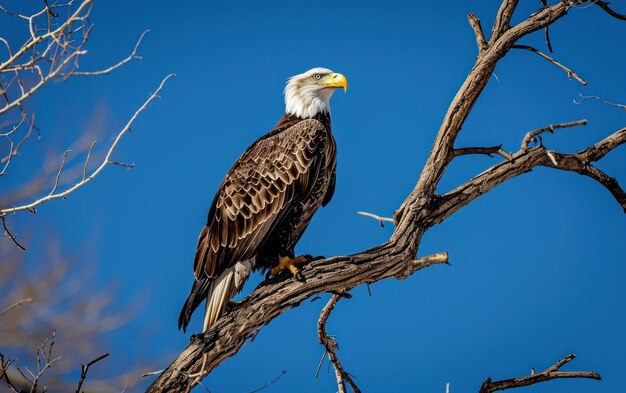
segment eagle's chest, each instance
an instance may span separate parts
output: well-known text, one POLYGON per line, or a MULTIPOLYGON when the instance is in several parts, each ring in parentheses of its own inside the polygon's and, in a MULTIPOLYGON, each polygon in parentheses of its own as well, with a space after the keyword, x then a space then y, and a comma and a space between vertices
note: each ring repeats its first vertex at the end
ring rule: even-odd
POLYGON ((322 157, 324 161, 315 183, 310 192, 309 196, 302 201, 294 204, 291 208, 289 213, 275 233, 273 244, 279 253, 283 255, 288 252, 291 252, 309 224, 313 216, 322 203, 327 193, 336 169, 336 146, 332 136, 326 146, 322 157))
MULTIPOLYGON (((321 205, 328 190, 331 179, 335 171, 335 161, 334 160, 323 167, 323 173, 320 173, 314 186, 311 191, 310 197, 295 206, 289 220, 282 229, 283 233, 281 241, 281 246, 288 250, 292 249, 298 241, 309 224, 313 216, 321 205)), ((334 155, 330 156, 334 158, 334 155)))

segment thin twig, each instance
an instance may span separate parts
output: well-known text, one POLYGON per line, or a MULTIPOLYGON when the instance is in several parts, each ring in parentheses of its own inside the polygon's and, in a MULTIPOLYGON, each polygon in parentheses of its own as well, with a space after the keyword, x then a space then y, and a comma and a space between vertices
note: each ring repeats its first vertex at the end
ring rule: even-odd
POLYGON ((83 168, 83 173, 82 178, 83 182, 85 180, 88 168, 89 161, 92 153, 92 151, 97 142, 95 140, 91 145, 88 151, 88 152, 83 168))
POLYGON ((526 45, 513 45, 512 47, 517 49, 521 49, 530 51, 536 54, 545 59, 559 68, 566 72, 568 76, 568 79, 574 78, 583 85, 587 85, 587 81, 580 76, 575 72, 557 61, 553 58, 540 51, 533 47, 526 45))
POLYGON ((19 129, 26 119, 28 117, 24 114, 23 114, 18 124, 13 127, 12 130, 5 133, 0 133, 0 137, 5 137, 9 136, 14 133, 19 129))
POLYGON ((10 306, 1 311, 0 312, 0 316, 1 316, 24 304, 25 303, 31 303, 33 302, 33 298, 29 296, 29 297, 20 300, 16 302, 10 306))
POLYGON ((142 374, 141 377, 147 377, 155 375, 159 375, 159 374, 163 373, 164 369, 160 369, 162 370, 151 371, 153 372, 147 372, 142 374))
POLYGON ((393 218, 383 217, 371 213, 359 211, 358 210, 357 214, 363 216, 369 217, 374 219, 378 221, 381 227, 384 227, 384 222, 389 222, 394 223, 394 222, 393 218))
POLYGON ((582 125, 587 125, 587 119, 582 119, 580 120, 571 122, 554 124, 538 129, 528 132, 523 139, 521 146, 521 150, 527 149, 530 143, 534 141, 541 133, 548 132, 553 133, 557 129, 577 126, 582 125))
POLYGON ((60 178, 61 175, 67 160, 67 156, 72 151, 68 149, 64 153, 63 157, 62 162, 56 176, 54 184, 52 189, 48 196, 53 195, 58 187, 60 178))
POLYGON ((81 393, 81 389, 87 375, 88 371, 91 366, 109 356, 109 353, 105 353, 87 363, 86 365, 82 364, 81 367, 81 376, 77 386, 76 393, 81 393))
POLYGON ((0 219, 1 219, 4 230, 4 234, 10 238, 17 247, 23 251, 27 250, 26 249, 25 247, 20 244, 17 240, 15 235, 9 230, 6 224, 6 219, 5 215, 0 215, 0 219))
POLYGON ((65 74, 60 74, 61 77, 72 76, 90 76, 109 75, 113 71, 121 67, 132 60, 135 59, 141 60, 143 58, 137 55, 138 48, 141 44, 144 37, 151 30, 147 29, 140 35, 138 40, 135 45, 133 50, 128 56, 117 63, 105 69, 97 71, 93 71, 81 72, 73 71, 69 73, 65 74))
POLYGON ((10 359, 5 362, 4 357, 2 353, 0 353, 0 379, 4 378, 7 385, 10 390, 14 393, 22 393, 21 390, 16 387, 11 380, 8 374, 8 370, 9 366, 14 362, 10 359))
MULTIPOLYGON (((618 107, 626 111, 626 105, 614 103, 606 100, 601 97, 593 95, 587 96, 580 94, 579 95, 582 100, 589 99, 594 99, 602 102, 608 105, 618 107)), ((577 102, 575 99, 574 101, 575 104, 579 104, 583 102, 577 102)))
POLYGON ((262 385, 262 386, 256 388, 249 391, 247 392, 250 393, 256 393, 275 383, 279 380, 285 375, 287 371, 283 370, 278 376, 262 385))
POLYGON ((11 162, 11 160, 14 154, 13 155, 14 149, 13 151, 14 143, 12 140, 10 140, 9 153, 6 158, 7 158, 4 166, 2 170, 1 172, 0 170, 0 176, 6 175, 8 173, 6 172, 11 162))

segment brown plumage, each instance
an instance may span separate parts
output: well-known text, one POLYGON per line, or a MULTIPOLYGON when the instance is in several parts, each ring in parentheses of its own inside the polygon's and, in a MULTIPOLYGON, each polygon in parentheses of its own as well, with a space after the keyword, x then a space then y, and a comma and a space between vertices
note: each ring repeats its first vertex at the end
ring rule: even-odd
POLYGON ((210 207, 207 224, 200 234, 194 262, 195 282, 179 317, 179 328, 186 329, 193 311, 207 298, 207 307, 204 326, 205 331, 219 318, 228 302, 242 287, 251 270, 266 270, 277 264, 279 257, 294 258, 294 248, 318 207, 329 202, 335 189, 336 146, 330 127, 330 116, 327 106, 334 87, 346 87, 345 77, 325 69, 315 69, 291 79, 286 88, 287 109, 291 84, 306 107, 307 94, 316 101, 309 104, 321 110, 305 107, 296 113, 286 113, 273 130, 253 143, 232 166, 218 190, 210 207), (327 105, 321 106, 319 100, 327 105))

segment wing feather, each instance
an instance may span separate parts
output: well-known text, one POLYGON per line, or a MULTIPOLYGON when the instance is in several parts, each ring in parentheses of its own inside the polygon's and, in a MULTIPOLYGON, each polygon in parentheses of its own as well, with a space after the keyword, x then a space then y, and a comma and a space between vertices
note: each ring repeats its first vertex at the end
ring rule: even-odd
POLYGON ((207 226, 200 235, 194 266, 196 278, 215 277, 239 261, 245 260, 254 256, 278 221, 291 204, 300 202, 307 196, 316 181, 323 162, 323 151, 328 138, 327 130, 319 121, 311 119, 301 121, 281 132, 268 134, 250 146, 229 171, 218 191, 210 209, 207 226))

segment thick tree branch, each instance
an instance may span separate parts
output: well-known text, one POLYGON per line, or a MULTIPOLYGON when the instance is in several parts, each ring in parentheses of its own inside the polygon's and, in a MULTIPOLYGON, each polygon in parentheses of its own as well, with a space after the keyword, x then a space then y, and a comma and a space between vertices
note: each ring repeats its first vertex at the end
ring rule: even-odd
POLYGON ((515 10, 518 4, 518 0, 504 0, 501 5, 496 16, 492 29, 490 36, 489 44, 492 45, 496 40, 500 38, 505 31, 510 28, 510 21, 515 10))
POLYGON ((490 78, 496 65, 521 38, 531 33, 544 28, 566 15, 570 8, 585 2, 579 1, 560 2, 542 9, 513 27, 509 27, 510 19, 517 5, 517 1, 511 0, 504 0, 494 23, 489 43, 489 47, 477 57, 475 64, 451 103, 438 132, 432 149, 415 188, 405 201, 400 209, 404 213, 400 216, 408 221, 416 219, 413 213, 418 214, 434 196, 436 187, 444 172, 453 157, 453 146, 464 122, 490 78), (410 214, 404 214, 407 210, 410 214), (412 208, 407 207, 412 204, 412 208))
POLYGON ((523 387, 555 379, 564 378, 583 378, 601 380, 601 376, 597 372, 560 371, 560 368, 564 365, 572 361, 576 356, 572 354, 560 360, 550 367, 542 372, 537 374, 533 373, 527 376, 497 381, 493 381, 490 377, 483 383, 478 393, 492 393, 496 391, 515 388, 523 387))
POLYGON ((288 278, 274 278, 262 284, 218 321, 215 326, 206 332, 193 337, 188 347, 180 355, 146 391, 155 393, 165 391, 183 391, 199 381, 188 376, 199 373, 203 376, 207 374, 223 361, 237 352, 245 342, 262 328, 285 311, 297 306, 303 301, 316 294, 324 292, 345 292, 363 283, 371 283, 406 273, 407 265, 414 272, 432 265, 447 263, 447 253, 442 253, 416 259, 406 255, 406 245, 388 243, 362 253, 351 256, 339 257, 315 261, 303 267, 302 272, 306 280, 302 282, 288 278))

